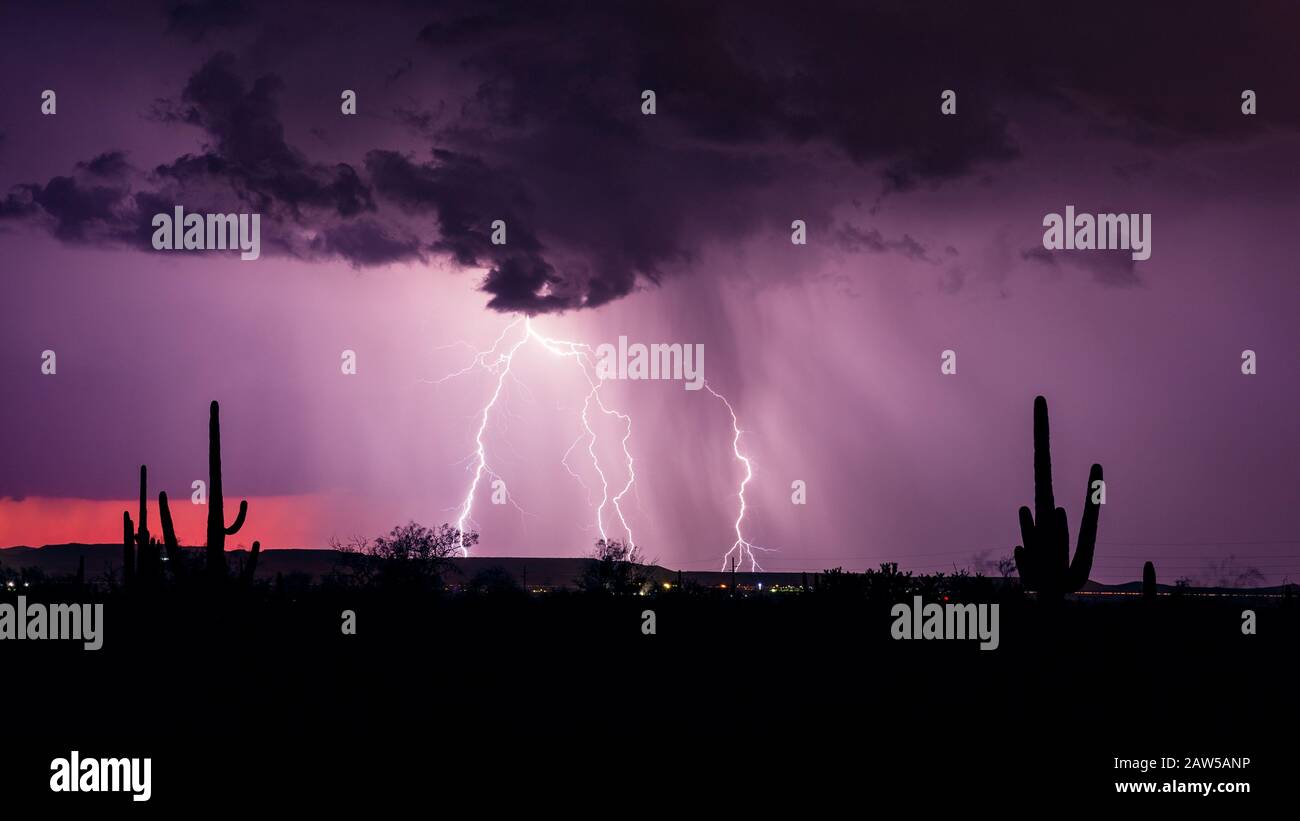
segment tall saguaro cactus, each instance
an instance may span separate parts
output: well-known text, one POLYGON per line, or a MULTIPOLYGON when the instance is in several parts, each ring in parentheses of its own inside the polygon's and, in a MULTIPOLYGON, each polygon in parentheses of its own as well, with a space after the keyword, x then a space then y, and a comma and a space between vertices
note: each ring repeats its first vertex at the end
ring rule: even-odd
MULTIPOLYGON (((225 536, 236 534, 243 526, 247 512, 247 500, 241 500, 235 520, 229 527, 225 526, 220 436, 219 405, 215 400, 210 405, 209 440, 209 481, 207 526, 206 565, 209 578, 216 583, 227 581, 227 567, 225 553, 225 536)), ((187 574, 185 559, 177 537, 166 492, 160 492, 158 501, 166 551, 174 575, 178 578, 187 574)), ((253 550, 245 569, 245 578, 250 581, 260 552, 260 543, 254 542, 253 550)))
POLYGON ((1067 593, 1077 592, 1086 584, 1093 562, 1100 505, 1094 503, 1094 483, 1102 480, 1102 467, 1098 464, 1092 464, 1086 488, 1083 515, 1073 562, 1070 557, 1068 523, 1065 509, 1055 506, 1052 484, 1049 428, 1047 403, 1044 397, 1037 396, 1034 403, 1034 455, 1035 509, 1032 513, 1026 505, 1018 510, 1023 543, 1014 549, 1014 558, 1020 578, 1026 588, 1036 591, 1042 599, 1059 600, 1067 593))
POLYGON ((146 503, 147 481, 147 465, 140 465, 139 495, 139 515, 137 525, 137 545, 147 545, 149 541, 149 533, 147 523, 147 507, 146 503))
POLYGON ((128 512, 124 511, 123 515, 124 581, 127 586, 139 585, 146 587, 155 585, 161 581, 161 564, 157 544, 151 540, 147 522, 147 467, 141 464, 139 476, 139 497, 138 520, 133 524, 128 512))
POLYGON ((138 520, 135 539, 136 543, 136 578, 142 585, 153 586, 160 583, 162 574, 161 561, 157 544, 151 540, 147 522, 147 467, 141 464, 140 471, 138 520))
POLYGON ((226 535, 235 535, 242 528, 247 512, 247 500, 241 500, 235 521, 229 527, 225 526, 221 457, 219 409, 218 402, 214 400, 210 406, 209 441, 209 475, 206 559, 209 574, 216 578, 224 579, 226 575, 225 540, 226 535))

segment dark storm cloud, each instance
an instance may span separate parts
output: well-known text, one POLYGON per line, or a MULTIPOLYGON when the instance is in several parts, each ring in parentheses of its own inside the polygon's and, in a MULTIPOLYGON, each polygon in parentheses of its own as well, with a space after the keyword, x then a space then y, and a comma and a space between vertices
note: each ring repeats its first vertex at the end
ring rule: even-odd
POLYGON ((109 151, 96 156, 88 161, 77 163, 77 169, 84 171, 96 177, 111 179, 119 179, 125 176, 129 171, 130 167, 125 158, 125 151, 109 151))
POLYGON ((57 176, 45 184, 29 184, 17 186, 7 194, 0 207, 0 219, 41 218, 55 237, 67 243, 91 243, 121 240, 123 228, 123 206, 128 193, 127 188, 104 185, 88 184, 74 177, 57 176))
POLYGON ((160 175, 172 177, 185 185, 192 179, 223 178, 233 187, 247 193, 256 206, 268 210, 277 204, 287 207, 298 218, 303 207, 323 208, 346 218, 374 209, 369 190, 352 168, 344 164, 331 165, 311 162, 286 142, 276 98, 283 85, 275 76, 262 76, 248 88, 234 70, 235 57, 224 53, 212 57, 191 77, 183 91, 180 105, 163 110, 163 118, 182 121, 203 128, 215 141, 208 152, 198 156, 187 155, 156 170, 160 175))
POLYGON ((1094 118, 1097 125, 1136 140, 1244 137, 1258 132, 1265 124, 1296 127, 1300 114, 1294 107, 1276 107, 1265 122, 1240 116, 1240 92, 1251 87, 1266 100, 1283 100, 1300 64, 1287 40, 1300 16, 1295 6, 1276 2, 1212 13, 1165 3, 1134 4, 1112 1, 1063 7, 1014 3, 825 3, 810 7, 774 2, 685 2, 633 3, 601 8, 577 2, 451 4, 421 31, 418 39, 436 52, 454 51, 485 74, 481 97, 493 104, 499 122, 524 125, 579 115, 606 126, 630 89, 654 88, 660 97, 660 115, 704 139, 737 146, 778 138, 794 144, 827 140, 858 162, 878 162, 885 183, 904 189, 968 174, 980 163, 1004 161, 1017 156, 1004 106, 1021 97, 1043 100, 1094 118), (958 91, 958 116, 941 117, 938 94, 948 88, 958 91))
POLYGON ((395 235, 392 230, 369 218, 349 222, 341 223, 322 232, 313 243, 313 250, 321 256, 342 258, 347 260, 355 267, 382 265, 414 259, 423 259, 420 241, 416 237, 407 235, 395 235))
MULTIPOLYGON (((921 15, 836 6, 808 9, 770 3, 674 3, 597 8, 567 3, 532 4, 520 15, 511 4, 476 4, 462 14, 450 12, 421 31, 419 39, 436 51, 458 50, 486 76, 479 95, 500 124, 539 126, 580 118, 587 126, 632 137, 643 129, 635 120, 635 94, 653 88, 661 101, 659 114, 696 138, 731 146, 757 145, 775 140, 796 144, 828 140, 857 162, 883 162, 882 177, 896 188, 960 176, 980 162, 1006 160, 1016 156, 1003 116, 988 99, 985 78, 962 73, 963 94, 970 94, 963 116, 941 121, 938 110, 939 91, 957 84, 948 56, 933 46, 935 23, 921 15)), ((967 44, 957 54, 971 54, 967 44)))
POLYGON ((261 212, 268 249, 304 258, 340 257, 357 267, 423 258, 419 243, 397 226, 383 227, 371 218, 356 220, 376 211, 370 187, 350 165, 313 162, 286 141, 276 98, 282 83, 273 76, 262 76, 247 86, 237 73, 233 56, 221 52, 205 62, 188 80, 178 101, 160 101, 154 113, 160 121, 185 123, 200 128, 209 140, 204 150, 158 165, 139 181, 122 151, 109 151, 76 165, 74 175, 54 177, 47 183, 15 186, 0 203, 0 219, 35 218, 48 225, 55 237, 67 242, 125 244, 140 248, 149 248, 152 216, 182 204, 191 212, 261 212), (297 239, 295 228, 303 229, 306 239, 297 239))
POLYGON ((547 293, 547 289, 558 282, 550 265, 542 258, 540 242, 529 229, 530 221, 523 215, 533 209, 525 191, 510 187, 509 181, 494 173, 476 158, 445 151, 435 151, 432 163, 417 163, 395 152, 376 150, 367 154, 366 169, 377 191, 407 213, 435 215, 442 235, 434 249, 448 254, 461 266, 490 268, 483 289, 493 294, 492 307, 502 310, 542 310, 562 297, 547 293), (506 224, 508 245, 492 245, 491 224, 499 218, 506 224))
MULTIPOLYGON (((1020 102, 1045 103, 1081 118, 1095 131, 1137 142, 1248 138, 1271 126, 1295 127, 1300 119, 1290 111, 1264 125, 1239 114, 1240 89, 1269 87, 1281 94, 1278 78, 1300 76, 1283 24, 1297 12, 1279 3, 1214 15, 1172 6, 1111 2, 1075 7, 957 3, 922 4, 642 3, 600 7, 566 2, 520 4, 475 2, 445 6, 417 36, 432 53, 453 55, 482 75, 463 145, 484 146, 484 136, 509 134, 508 148, 545 165, 567 154, 588 160, 586 173, 607 179, 606 190, 586 199, 562 198, 564 207, 596 224, 628 206, 624 200, 601 193, 645 191, 636 171, 671 139, 710 147, 734 157, 829 145, 853 162, 876 169, 886 193, 931 187, 1015 160, 1021 150, 1011 135, 1010 111, 1020 102), (657 92, 658 111, 653 121, 639 116, 636 96, 646 87, 657 92), (958 91, 957 116, 939 113, 940 91, 958 91), (1209 62, 1198 55, 1212 52, 1225 56, 1209 62)), ((635 255, 626 266, 601 264, 609 238, 596 229, 589 235, 586 291, 620 295, 671 259, 690 259, 703 242, 736 232, 723 214, 694 213, 694 220, 661 237, 672 253, 635 255)), ((527 306, 528 289, 571 279, 547 249, 517 268, 522 279, 510 283, 508 269, 495 269, 489 287, 515 295, 510 304, 527 306)), ((911 237, 888 241, 874 229, 845 228, 832 235, 840 247, 928 259, 924 248, 911 237)), ((704 195, 694 166, 681 165, 673 189, 654 192, 656 209, 686 211, 704 195)), ((1131 260, 1103 254, 1071 260, 1106 285, 1134 285, 1139 280, 1131 260)), ((773 158, 770 186, 786 187, 797 173, 773 158)), ((515 179, 528 191, 541 191, 534 168, 520 165, 515 179)), ((440 134, 445 143, 459 137, 450 127, 440 134)), ((960 278, 949 277, 947 290, 959 288, 960 278)), ((553 192, 536 200, 552 206, 553 192)))
MULTIPOLYGON (((879 192, 900 194, 998 170, 1021 155, 1025 112, 1064 111, 1089 135, 1168 144, 1204 139, 1245 140, 1267 129, 1300 126, 1300 111, 1281 106, 1286 81, 1300 76, 1300 59, 1286 39, 1300 13, 1287 4, 1263 3, 1212 15, 1177 6, 1107 2, 1076 7, 1003 3, 897 3, 657 2, 653 3, 497 2, 379 5, 372 9, 331 2, 252 8, 233 0, 168 5, 171 30, 220 47, 239 39, 231 29, 253 22, 263 44, 292 32, 296 58, 330 59, 324 30, 363 30, 370 16, 388 11, 411 21, 407 43, 357 42, 371 53, 376 85, 400 83, 409 93, 389 103, 396 120, 428 144, 428 153, 372 144, 362 167, 320 161, 287 142, 278 102, 285 89, 274 74, 245 79, 232 55, 220 53, 204 62, 158 116, 202 129, 207 145, 152 169, 143 188, 127 190, 125 158, 108 153, 79 166, 73 176, 13 188, 0 204, 0 218, 40 218, 65 241, 137 241, 154 202, 262 212, 272 251, 368 267, 444 254, 460 265, 486 269, 482 285, 495 309, 540 312, 599 306, 692 266, 707 246, 731 244, 799 217, 831 219, 836 204, 865 192, 834 192, 809 180, 855 164, 876 177, 879 192), (430 62, 452 72, 467 94, 449 101, 445 88, 411 88, 430 62), (1260 119, 1238 113, 1241 88, 1260 92, 1260 119), (957 116, 940 115, 940 92, 957 90, 957 116), (658 112, 651 118, 640 112, 642 89, 655 90, 658 112), (508 223, 508 246, 490 244, 491 222, 508 223), (422 243, 420 219, 437 221, 438 237, 422 243), (415 46, 417 61, 392 54, 394 46, 415 46)), ((856 227, 827 232, 840 247, 934 261, 920 241, 856 227)), ((1135 284, 1134 266, 1099 255, 1075 262, 1107 285, 1135 284)))
POLYGON ((39 208, 32 198, 33 190, 36 186, 27 185, 25 186, 17 186, 0 200, 0 220, 13 220, 31 217, 38 212, 39 208))

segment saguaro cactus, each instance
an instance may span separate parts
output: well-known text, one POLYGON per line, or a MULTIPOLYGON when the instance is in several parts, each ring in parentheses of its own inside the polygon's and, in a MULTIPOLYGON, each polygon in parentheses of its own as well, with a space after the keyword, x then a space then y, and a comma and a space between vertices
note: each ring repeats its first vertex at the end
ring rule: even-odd
POLYGON ((1143 578, 1142 597, 1145 602, 1154 602, 1157 596, 1156 575, 1154 565, 1151 561, 1147 561, 1144 566, 1143 573, 1143 578))
POLYGON ((139 547, 147 546, 149 542, 149 533, 147 525, 147 508, 146 499, 147 477, 147 466, 141 464, 140 469, 139 492, 139 511, 136 540, 139 547))
POLYGON ((245 586, 252 585, 254 578, 257 564, 260 553, 260 542, 255 540, 252 545, 250 553, 247 557, 242 570, 241 581, 245 586))
POLYGON ((123 540, 124 584, 130 588, 134 582, 135 563, 134 546, 134 528, 128 511, 123 511, 123 540))
POLYGON ((209 476, 207 532, 207 568, 211 577, 224 579, 226 575, 225 540, 226 535, 235 535, 242 528, 247 512, 247 500, 241 500, 235 521, 228 528, 225 524, 221 460, 219 405, 214 399, 210 406, 209 441, 209 476))
POLYGON ((1018 509, 1023 543, 1014 549, 1014 558, 1021 581, 1026 588, 1037 592, 1041 598, 1060 600, 1065 594, 1079 591, 1087 583, 1093 560, 1100 505, 1093 503, 1093 484, 1102 479, 1102 467, 1098 464, 1092 464, 1086 488, 1083 517, 1073 562, 1070 558, 1067 515, 1064 509, 1055 506, 1052 484, 1048 411, 1045 397, 1037 396, 1034 403, 1034 453, 1035 509, 1032 513, 1026 505, 1018 509))
POLYGON ((151 539, 147 524, 147 467, 141 464, 140 469, 139 496, 139 508, 136 535, 135 577, 143 585, 154 585, 160 583, 162 574, 161 563, 157 542, 151 539))
MULTIPOLYGON (((206 561, 208 575, 214 581, 224 581, 228 578, 224 546, 226 536, 236 534, 243 526, 247 512, 247 500, 241 500, 235 522, 226 528, 224 521, 224 508, 220 445, 219 405, 214 400, 210 406, 209 441, 209 478, 206 561)), ((175 576, 180 577, 186 573, 185 561, 176 535, 166 492, 160 492, 159 497, 160 514, 167 555, 175 576)), ((250 580, 260 549, 260 543, 254 542, 253 549, 244 575, 250 580)))

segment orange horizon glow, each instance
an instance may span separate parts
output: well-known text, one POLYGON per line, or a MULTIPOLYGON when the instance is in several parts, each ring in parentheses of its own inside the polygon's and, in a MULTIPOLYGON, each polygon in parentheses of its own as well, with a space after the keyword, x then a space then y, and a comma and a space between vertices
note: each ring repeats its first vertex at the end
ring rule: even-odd
MULTIPOLYGON (((0 499, 0 547, 74 543, 115 544, 122 541, 122 512, 129 512, 134 523, 137 518, 138 500, 102 500, 44 497, 27 497, 21 500, 9 498, 0 499)), ((331 506, 329 498, 323 495, 249 497, 249 510, 245 524, 236 535, 227 537, 227 550, 247 547, 256 539, 265 548, 326 547, 319 533, 319 512, 331 506)), ((207 508, 184 499, 171 501, 171 510, 179 541, 186 546, 205 544, 207 508)), ((161 540, 162 532, 158 505, 151 499, 147 512, 149 533, 161 540)), ((227 520, 232 521, 238 509, 238 499, 226 499, 227 520)))

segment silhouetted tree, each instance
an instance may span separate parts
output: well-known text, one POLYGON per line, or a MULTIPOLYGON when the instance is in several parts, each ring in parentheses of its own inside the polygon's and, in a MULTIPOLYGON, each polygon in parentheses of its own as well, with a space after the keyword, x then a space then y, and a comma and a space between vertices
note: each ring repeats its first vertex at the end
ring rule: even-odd
POLYGON ((993 549, 987 549, 976 553, 971 562, 972 569, 978 574, 991 575, 995 573, 1005 580, 1015 572, 1015 561, 1013 556, 1007 555, 997 559, 992 559, 993 549))
POLYGON ((467 549, 478 542, 478 533, 465 532, 462 543, 461 531, 446 522, 434 530, 411 521, 371 541, 355 538, 346 545, 332 540, 331 545, 340 552, 340 560, 353 582, 365 586, 426 591, 436 591, 442 589, 442 577, 451 559, 459 553, 462 545, 467 549))
POLYGON ((642 558, 632 546, 621 541, 600 539, 595 544, 595 549, 586 562, 583 570, 576 581, 577 588, 585 592, 618 595, 639 593, 649 582, 649 571, 642 558))

